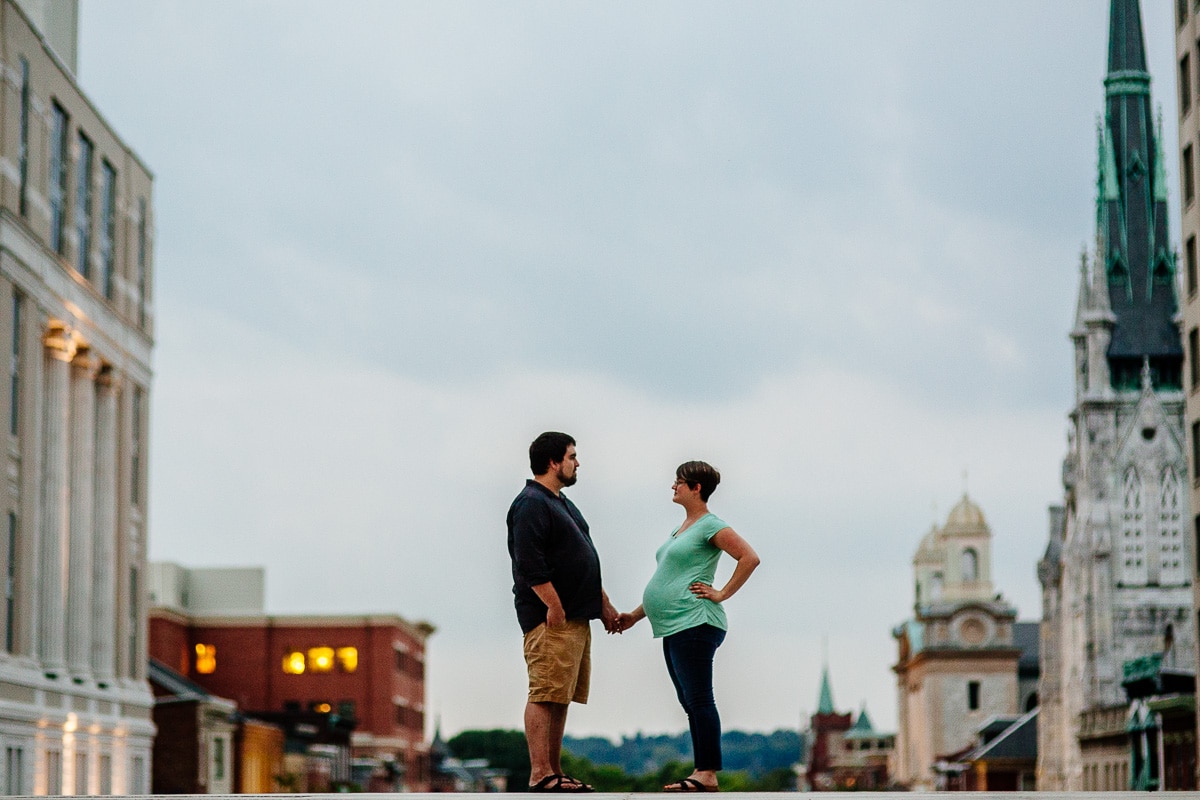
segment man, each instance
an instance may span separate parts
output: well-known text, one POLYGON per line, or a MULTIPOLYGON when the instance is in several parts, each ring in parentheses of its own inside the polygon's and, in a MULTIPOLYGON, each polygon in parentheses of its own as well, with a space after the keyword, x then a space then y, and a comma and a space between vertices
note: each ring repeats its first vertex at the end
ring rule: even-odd
POLYGON ((560 490, 575 483, 579 466, 574 439, 565 433, 546 432, 536 438, 529 448, 530 464, 534 476, 512 503, 507 518, 509 551, 511 555, 516 613, 524 635, 524 650, 529 680, 529 695, 523 719, 530 756, 530 792, 590 792, 593 788, 562 773, 561 750, 569 702, 586 703, 590 677, 590 619, 600 618, 607 632, 617 633, 617 613, 602 588, 599 558, 582 514, 560 490))

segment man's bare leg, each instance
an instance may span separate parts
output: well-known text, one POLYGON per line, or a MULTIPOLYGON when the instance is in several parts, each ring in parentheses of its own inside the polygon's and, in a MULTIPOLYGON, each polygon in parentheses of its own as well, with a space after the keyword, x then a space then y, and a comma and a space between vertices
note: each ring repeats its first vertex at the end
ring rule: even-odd
POLYGON ((530 786, 549 776, 561 774, 561 748, 567 714, 568 705, 548 702, 527 702, 524 719, 526 736, 530 757, 530 786))

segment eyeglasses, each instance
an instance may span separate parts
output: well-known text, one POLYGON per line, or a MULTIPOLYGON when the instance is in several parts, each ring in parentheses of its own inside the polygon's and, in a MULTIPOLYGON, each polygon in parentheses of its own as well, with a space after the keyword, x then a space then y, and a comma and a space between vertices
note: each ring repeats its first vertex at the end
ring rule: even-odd
POLYGON ((690 486, 690 483, 686 480, 677 478, 672 485, 673 487, 682 486, 690 486))

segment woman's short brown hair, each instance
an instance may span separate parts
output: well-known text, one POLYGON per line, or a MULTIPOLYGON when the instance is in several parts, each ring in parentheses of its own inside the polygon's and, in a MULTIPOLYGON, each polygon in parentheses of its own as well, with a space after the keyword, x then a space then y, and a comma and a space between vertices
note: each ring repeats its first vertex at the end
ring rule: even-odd
POLYGON ((690 486, 699 486, 700 499, 706 502, 720 482, 720 473, 711 465, 702 461, 690 461, 682 464, 676 469, 676 477, 690 486))

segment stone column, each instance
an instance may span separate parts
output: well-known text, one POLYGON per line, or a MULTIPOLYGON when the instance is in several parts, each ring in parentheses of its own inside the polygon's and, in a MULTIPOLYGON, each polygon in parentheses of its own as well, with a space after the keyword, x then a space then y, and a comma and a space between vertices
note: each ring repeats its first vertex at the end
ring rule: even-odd
POLYGON ((69 536, 68 488, 70 408, 70 363, 75 354, 75 346, 66 327, 60 323, 52 322, 45 336, 45 440, 42 489, 42 521, 40 585, 40 630, 39 655, 45 671, 55 673, 65 667, 66 556, 69 536))
POLYGON ((93 531, 94 502, 95 418, 95 384, 96 362, 86 345, 80 345, 71 366, 71 429, 70 433, 69 540, 67 582, 67 626, 66 651, 68 668, 75 677, 90 676, 91 660, 92 585, 94 536, 93 531))
POLYGON ((115 647, 119 623, 116 617, 117 521, 117 393, 111 366, 103 365, 97 378, 96 419, 95 533, 93 571, 92 634, 92 670, 96 680, 103 683, 115 677, 115 647))

